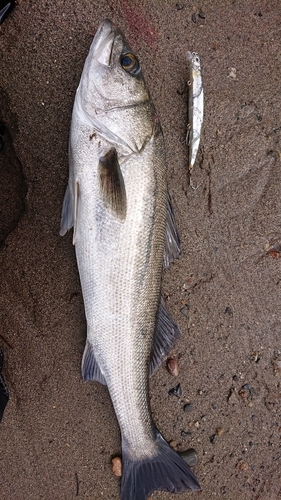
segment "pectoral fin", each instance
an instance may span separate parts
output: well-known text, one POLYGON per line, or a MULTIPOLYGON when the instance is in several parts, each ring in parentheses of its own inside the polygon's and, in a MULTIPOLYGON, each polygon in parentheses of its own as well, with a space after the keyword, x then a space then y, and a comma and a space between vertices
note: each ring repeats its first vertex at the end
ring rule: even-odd
POLYGON ((101 191, 102 198, 107 208, 108 208, 116 215, 118 219, 122 221, 125 219, 127 206, 125 186, 123 176, 119 164, 117 154, 115 148, 111 148, 106 155, 100 158, 98 167, 101 191))
POLYGON ((61 218, 61 226, 60 235, 62 236, 66 234, 66 232, 74 226, 73 239, 73 244, 75 244, 76 227, 77 221, 77 217, 79 193, 79 186, 78 182, 75 182, 74 191, 74 197, 71 189, 69 183, 67 186, 64 199, 61 218))
POLYGON ((180 242, 179 235, 177 229, 174 215, 171 203, 170 195, 168 195, 167 206, 167 210, 166 233, 166 240, 164 254, 164 266, 166 269, 175 258, 179 258, 180 252, 180 242))
POLYGON ((149 375, 151 376, 159 367, 162 363, 164 359, 175 345, 177 339, 181 336, 181 332, 177 325, 172 318, 168 312, 163 298, 161 298, 158 311, 153 344, 151 359, 149 369, 149 375))

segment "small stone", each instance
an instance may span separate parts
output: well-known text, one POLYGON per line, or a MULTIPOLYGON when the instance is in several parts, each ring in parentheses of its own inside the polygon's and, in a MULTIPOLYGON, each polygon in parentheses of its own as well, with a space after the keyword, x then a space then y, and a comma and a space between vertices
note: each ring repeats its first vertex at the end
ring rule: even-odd
POLYGON ((181 314, 182 314, 186 317, 188 317, 188 312, 190 308, 188 305, 186 305, 180 309, 181 314))
POLYGON ((196 15, 194 12, 191 17, 192 22, 196 24, 196 15))
POLYGON ((217 435, 215 434, 210 437, 210 442, 213 444, 215 444, 217 440, 217 435))
POLYGON ((177 386, 169 390, 168 393, 170 396, 174 396, 179 397, 182 395, 182 390, 180 384, 180 382, 177 386))
POLYGON ((191 467, 197 466, 199 459, 198 455, 195 449, 191 448, 189 449, 188 449, 179 453, 179 454, 186 463, 191 467))
POLYGON ((179 371, 179 367, 177 359, 171 358, 167 360, 167 367, 169 374, 176 377, 177 375, 178 377, 179 371))
POLYGON ((238 400, 237 394, 234 388, 232 387, 229 392, 227 399, 228 403, 231 404, 235 404, 239 401, 238 400))
POLYGON ((232 310, 228 305, 225 309, 224 313, 225 311, 225 315, 226 314, 230 316, 233 314, 232 311, 232 310))
POLYGON ((228 78, 236 79, 236 68, 233 67, 229 67, 228 70, 229 71, 228 78))
POLYGON ((188 403, 186 404, 185 404, 183 408, 184 412, 190 413, 189 412, 193 411, 194 407, 192 404, 188 403))
POLYGON ((246 399, 248 395, 247 391, 241 389, 239 392, 239 394, 242 399, 246 399))
POLYGON ((181 436, 184 437, 191 436, 192 434, 192 432, 190 431, 183 431, 185 430, 181 431, 181 436))
POLYGON ((205 13, 200 9, 198 16, 202 19, 205 19, 206 17, 205 13))
POLYGON ((216 430, 216 432, 217 436, 221 436, 223 433, 223 429, 220 427, 219 426, 216 430))
POLYGON ((252 356, 253 358, 255 363, 258 363, 260 360, 260 353, 258 351, 254 351, 252 352, 252 356))
POLYGON ((249 464, 245 462, 242 462, 236 465, 238 466, 235 467, 239 468, 239 470, 243 471, 247 471, 249 468, 249 464))
POLYGON ((194 424, 195 427, 198 428, 199 428, 200 424, 199 421, 196 421, 194 424))
POLYGON ((122 475, 122 461, 120 457, 114 457, 112 460, 112 468, 113 472, 116 476, 121 477, 122 475))

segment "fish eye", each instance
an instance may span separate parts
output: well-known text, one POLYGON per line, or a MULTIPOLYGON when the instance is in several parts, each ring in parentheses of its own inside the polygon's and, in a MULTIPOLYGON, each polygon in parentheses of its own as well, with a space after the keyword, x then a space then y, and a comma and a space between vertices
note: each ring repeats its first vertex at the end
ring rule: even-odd
POLYGON ((135 75, 139 73, 140 69, 139 61, 138 60, 134 54, 130 53, 126 53, 126 54, 121 55, 121 65, 124 70, 133 75, 135 75))

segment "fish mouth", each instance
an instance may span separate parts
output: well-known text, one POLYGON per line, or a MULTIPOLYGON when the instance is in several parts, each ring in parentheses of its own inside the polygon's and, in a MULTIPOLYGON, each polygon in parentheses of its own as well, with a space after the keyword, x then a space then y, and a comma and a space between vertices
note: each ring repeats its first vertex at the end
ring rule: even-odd
POLYGON ((113 43, 116 35, 120 34, 120 29, 113 29, 113 24, 108 18, 102 22, 97 31, 93 40, 92 45, 92 56, 101 64, 106 66, 110 66, 112 53, 113 43))
POLYGON ((123 44, 123 49, 121 55, 128 52, 131 52, 131 49, 124 36, 119 28, 114 27, 113 23, 109 19, 105 19, 100 25, 96 33, 92 43, 92 57, 96 59, 99 63, 105 66, 110 66, 112 61, 112 53, 114 42, 117 37, 121 37, 123 44))

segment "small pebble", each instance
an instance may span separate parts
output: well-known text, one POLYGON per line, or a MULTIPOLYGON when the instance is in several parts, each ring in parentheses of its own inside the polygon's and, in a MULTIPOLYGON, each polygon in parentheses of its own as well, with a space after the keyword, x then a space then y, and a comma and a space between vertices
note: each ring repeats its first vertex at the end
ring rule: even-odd
POLYGON ((229 404, 236 404, 238 401, 238 397, 236 392, 234 388, 231 388, 228 395, 227 400, 229 404))
POLYGON ((217 440, 217 435, 215 434, 210 437, 210 442, 213 444, 215 444, 217 440))
POLYGON ((217 436, 221 436, 223 432, 223 429, 220 427, 219 426, 216 430, 216 432, 217 436))
POLYGON ((196 15, 194 12, 191 17, 192 22, 196 24, 196 15))
POLYGON ((189 307, 186 305, 180 309, 181 314, 185 315, 184 316, 188 317, 188 315, 189 307))
POLYGON ((167 367, 169 374, 176 377, 177 375, 178 377, 179 371, 179 367, 177 359, 171 358, 167 360, 167 367))
POLYGON ((194 407, 192 404, 188 403, 186 404, 185 404, 183 408, 185 413, 186 411, 187 413, 193 411, 194 407))
POLYGON ((122 475, 122 461, 120 457, 114 457, 112 460, 112 468, 113 472, 116 476, 121 477, 122 475))
POLYGON ((228 78, 236 79, 236 68, 233 67, 229 67, 228 70, 229 71, 228 78))
POLYGON ((240 462, 242 463, 236 465, 236 467, 243 471, 247 471, 249 468, 249 467, 248 463, 244 462, 240 462))
POLYGON ((201 19, 205 19, 206 17, 205 13, 201 10, 200 10, 198 15, 201 19))
POLYGON ((180 384, 180 382, 177 386, 169 390, 168 393, 170 396, 174 396, 179 397, 182 395, 182 390, 180 384))
POLYGON ((188 449, 179 453, 179 454, 186 463, 191 467, 193 467, 197 465, 199 460, 198 455, 195 449, 191 448, 189 449, 188 449))

